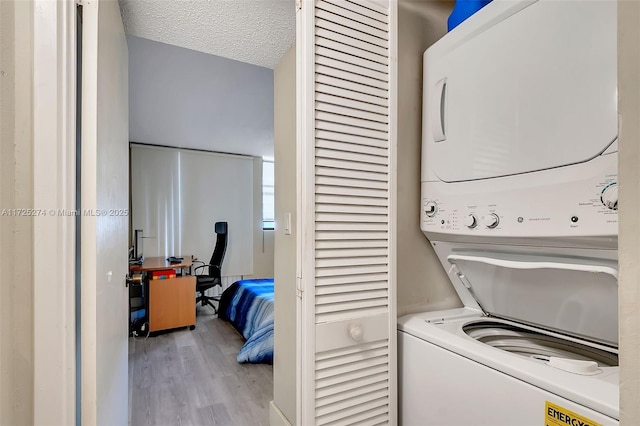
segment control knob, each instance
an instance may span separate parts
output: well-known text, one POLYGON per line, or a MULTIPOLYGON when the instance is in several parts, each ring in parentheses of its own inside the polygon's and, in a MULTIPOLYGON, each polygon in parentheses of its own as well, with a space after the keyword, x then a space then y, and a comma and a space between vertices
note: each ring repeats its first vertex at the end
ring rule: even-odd
POLYGON ((499 218, 497 214, 493 213, 483 216, 483 223, 486 227, 491 229, 496 227, 499 223, 499 218))
POLYGON ((469 228, 472 229, 476 227, 477 225, 477 220, 474 214, 469 214, 464 220, 464 225, 469 228))
POLYGON ((603 189, 601 196, 601 201, 604 206, 612 210, 618 210, 618 187, 617 183, 612 183, 603 189))
POLYGON ((434 201, 430 201, 425 204, 425 212, 426 216, 430 217, 434 217, 436 215, 438 208, 437 210, 437 205, 434 201))

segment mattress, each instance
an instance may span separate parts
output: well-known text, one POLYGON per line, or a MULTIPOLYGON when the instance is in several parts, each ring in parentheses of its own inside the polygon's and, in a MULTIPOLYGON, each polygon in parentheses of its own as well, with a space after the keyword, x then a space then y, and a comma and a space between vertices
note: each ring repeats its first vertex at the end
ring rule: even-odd
POLYGON ((236 357, 239 363, 266 363, 271 364, 273 360, 274 301, 274 279, 253 279, 251 280, 241 280, 234 283, 224 291, 221 297, 218 312, 219 318, 229 321, 242 335, 247 340, 236 357))

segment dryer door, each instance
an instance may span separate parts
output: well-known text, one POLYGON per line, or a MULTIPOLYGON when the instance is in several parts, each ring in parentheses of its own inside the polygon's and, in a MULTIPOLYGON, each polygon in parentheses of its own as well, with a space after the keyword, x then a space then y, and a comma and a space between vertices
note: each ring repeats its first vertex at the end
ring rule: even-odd
POLYGON ((617 136, 616 2, 606 0, 581 2, 540 0, 536 2, 492 2, 425 52, 424 138, 425 148, 424 159, 431 169, 429 175, 447 182, 454 182, 518 174, 588 161, 603 152, 617 136))

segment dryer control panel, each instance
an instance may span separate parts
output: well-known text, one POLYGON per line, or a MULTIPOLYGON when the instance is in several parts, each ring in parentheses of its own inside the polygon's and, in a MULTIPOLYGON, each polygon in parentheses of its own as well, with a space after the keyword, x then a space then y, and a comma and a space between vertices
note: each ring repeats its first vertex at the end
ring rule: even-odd
POLYGON ((582 164, 518 175, 464 182, 422 182, 421 228, 428 237, 434 232, 441 240, 443 234, 462 236, 531 237, 578 237, 617 236, 618 226, 618 214, 617 153, 611 153, 582 164))

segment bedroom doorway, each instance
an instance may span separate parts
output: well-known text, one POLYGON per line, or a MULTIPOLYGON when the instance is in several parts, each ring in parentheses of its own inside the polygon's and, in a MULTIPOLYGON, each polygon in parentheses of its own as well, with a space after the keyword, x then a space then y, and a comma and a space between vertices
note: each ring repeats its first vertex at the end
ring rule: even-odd
MULTIPOLYGON (((295 46, 295 7, 293 1, 272 0, 270 10, 254 18, 255 2, 229 8, 229 2, 212 1, 210 7, 241 28, 248 27, 254 34, 257 20, 264 26, 271 14, 281 15, 269 43, 283 37, 287 45, 270 64, 257 62, 270 55, 254 52, 250 62, 212 52, 211 46, 182 44, 171 21, 185 14, 210 17, 208 24, 222 18, 211 15, 204 2, 134 2, 119 0, 129 47, 131 210, 130 230, 144 229, 144 258, 191 255, 207 263, 213 250, 213 222, 229 221, 229 245, 222 267, 222 300, 239 279, 277 278, 278 245, 295 244, 295 46), (198 182, 208 168, 198 164, 207 155, 248 160, 250 179, 246 188, 237 188, 240 179, 227 176, 209 185, 198 182), (234 207, 248 192, 251 212, 246 222, 239 222, 241 213, 211 213, 221 203, 234 207), (134 151, 141 147, 163 153, 153 160, 155 171, 140 173, 134 151), (278 155, 278 143, 285 149, 282 125, 289 126, 286 143, 294 147, 293 160, 278 155), (275 204, 271 219, 263 215, 263 197, 270 188, 275 204), (287 117, 277 113, 279 99, 286 95, 293 99, 287 117), (263 176, 264 163, 273 166, 275 177, 269 188, 263 176), (165 19, 153 35, 146 32, 154 15, 165 19), (232 193, 218 198, 211 195, 211 186, 221 186, 232 193), (199 251, 191 242, 201 237, 212 245, 199 251), (203 210, 210 213, 201 226, 191 226, 203 210), (285 57, 289 57, 286 79, 278 78, 285 57), (241 233, 250 242, 249 249, 239 249, 241 233), (213 207, 203 207, 205 198, 214 199, 213 207), (283 164, 288 174, 284 175, 278 164, 283 164), (289 26, 282 17, 289 14, 289 26), (154 191, 165 192, 162 196, 153 195, 154 191), (193 189, 193 196, 186 193, 186 189, 193 189), (178 161, 168 160, 174 153, 178 161), (140 181, 138 174, 148 177, 140 181)), ((210 306, 196 305, 196 329, 179 329, 156 333, 149 337, 144 332, 129 338, 129 424, 268 424, 273 394, 274 372, 281 361, 277 357, 273 366, 261 338, 269 335, 273 354, 273 317, 279 315, 272 302, 271 311, 263 306, 252 325, 235 325, 222 319, 210 306)), ((295 317, 295 272, 283 278, 280 290, 289 287, 295 317)), ((295 364, 295 336, 282 335, 291 341, 292 354, 278 353, 283 362, 295 364)), ((231 48, 242 54, 243 44, 239 35, 231 48)), ((280 249, 280 263, 294 264, 295 253, 285 261, 280 249)), ((195 40, 211 38, 207 30, 203 30, 195 40)), ((266 291, 258 291, 255 299, 264 300, 266 291)), ((241 293, 252 293, 243 285, 241 293)), ((211 37, 219 42, 224 37, 211 37)))

